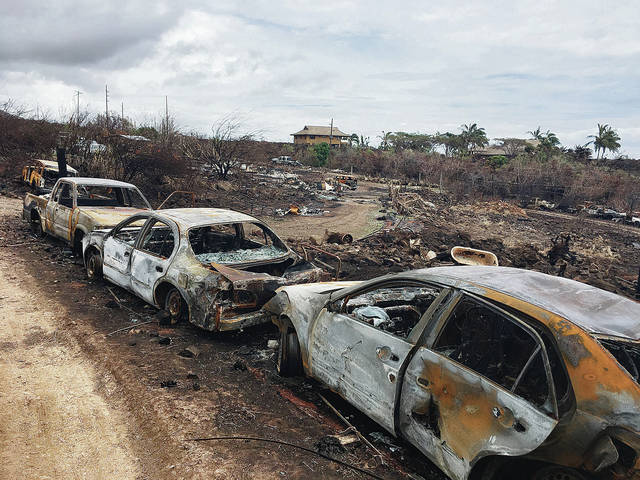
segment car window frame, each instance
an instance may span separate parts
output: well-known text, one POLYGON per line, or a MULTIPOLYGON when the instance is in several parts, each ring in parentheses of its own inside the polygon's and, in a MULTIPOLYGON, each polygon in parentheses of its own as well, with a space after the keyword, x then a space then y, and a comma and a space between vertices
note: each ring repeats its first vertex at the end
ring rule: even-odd
POLYGON ((424 330, 431 322, 431 316, 436 315, 444 302, 451 292, 451 288, 434 282, 402 277, 400 278, 390 278, 384 279, 378 283, 361 286, 354 289, 350 288, 334 298, 329 298, 324 308, 329 312, 341 315, 386 334, 391 335, 406 342, 415 344, 422 336, 424 330), (380 288, 391 288, 395 286, 420 286, 429 287, 440 290, 436 297, 406 337, 401 337, 390 332, 385 331, 371 325, 366 322, 359 320, 344 311, 347 303, 350 298, 355 297, 380 288), (339 308, 334 306, 339 303, 339 308), (428 313, 430 317, 425 317, 428 313))
MULTIPOLYGON (((528 323, 492 302, 482 297, 467 291, 458 290, 436 321, 436 328, 429 332, 424 346, 439 355, 485 379, 504 391, 517 396, 539 410, 557 420, 559 419, 559 406, 549 359, 545 344, 539 333, 528 323), (520 327, 533 337, 541 352, 548 388, 547 399, 546 403, 550 403, 551 413, 537 404, 489 378, 469 367, 439 352, 434 347, 459 304, 466 297, 482 305, 504 317, 509 321, 520 327)), ((535 358, 537 351, 535 351, 522 369, 520 374, 528 367, 531 360, 535 358)))
POLYGON ((152 256, 161 260, 167 261, 171 259, 178 249, 180 243, 179 230, 174 222, 168 219, 158 217, 151 215, 147 221, 143 226, 134 246, 134 249, 138 251, 152 256), (153 226, 154 222, 160 222, 165 224, 172 230, 174 237, 174 245, 171 254, 166 257, 157 254, 148 250, 141 248, 144 237, 153 226))
POLYGON ((67 208, 73 209, 75 205, 75 191, 74 186, 71 182, 63 181, 58 184, 58 186, 53 194, 53 201, 59 206, 67 208), (68 186, 70 191, 71 206, 66 205, 62 203, 61 204, 62 194, 65 186, 68 186), (55 196, 59 196, 56 200, 55 196))
POLYGON ((135 249, 135 246, 139 240, 140 234, 144 228, 148 221, 151 216, 148 214, 141 213, 127 218, 122 221, 111 229, 107 234, 105 238, 112 237, 116 241, 123 243, 127 243, 122 240, 116 237, 115 234, 116 232, 125 227, 126 224, 141 219, 145 219, 145 223, 140 227, 141 229, 136 240, 131 247, 135 249))

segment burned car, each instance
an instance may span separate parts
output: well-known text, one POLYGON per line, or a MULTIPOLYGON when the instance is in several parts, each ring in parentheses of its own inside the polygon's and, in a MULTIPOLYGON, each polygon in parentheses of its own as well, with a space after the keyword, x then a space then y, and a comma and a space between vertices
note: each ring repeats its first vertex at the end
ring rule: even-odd
POLYGON ((251 216, 230 210, 207 208, 180 208, 145 212, 133 215, 110 230, 94 231, 83 239, 83 250, 87 276, 91 279, 101 277, 132 292, 149 303, 167 311, 174 323, 184 318, 204 329, 212 331, 238 329, 269 321, 269 317, 260 308, 283 285, 320 281, 326 278, 325 272, 304 260, 294 252, 264 224, 251 216))
POLYGON ((282 334, 277 368, 282 375, 304 374, 323 382, 395 436, 404 437, 453 479, 523 478, 532 480, 640 477, 640 303, 578 282, 531 271, 493 266, 461 266, 432 268, 391 275, 353 285, 321 284, 283 287, 263 308, 271 313, 282 334))

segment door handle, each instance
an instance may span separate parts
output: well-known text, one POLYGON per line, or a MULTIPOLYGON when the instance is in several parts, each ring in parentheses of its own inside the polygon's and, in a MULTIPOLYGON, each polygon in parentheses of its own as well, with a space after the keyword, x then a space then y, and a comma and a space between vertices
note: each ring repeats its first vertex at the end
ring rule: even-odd
POLYGON ((379 359, 385 361, 391 361, 396 362, 400 359, 399 358, 396 354, 393 353, 390 347, 386 346, 376 347, 376 354, 379 359))
POLYGON ((163 267, 159 266, 156 266, 155 268, 157 272, 158 272, 162 273, 163 271, 163 267))

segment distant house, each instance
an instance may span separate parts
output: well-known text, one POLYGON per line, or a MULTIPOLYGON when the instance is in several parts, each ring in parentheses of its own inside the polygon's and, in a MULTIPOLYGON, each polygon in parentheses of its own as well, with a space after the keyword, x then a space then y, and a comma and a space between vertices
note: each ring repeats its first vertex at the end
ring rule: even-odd
POLYGON ((336 127, 331 128, 330 126, 305 126, 303 129, 295 133, 291 134, 294 138, 294 144, 307 145, 312 145, 325 142, 333 146, 339 146, 347 143, 348 139, 351 136, 341 131, 336 127))
POLYGON ((501 155, 502 156, 512 157, 520 153, 524 153, 528 147, 535 148, 540 144, 540 140, 528 139, 506 138, 504 139, 494 139, 502 142, 502 145, 498 144, 490 145, 480 148, 474 152, 474 156, 486 157, 497 156, 501 155))

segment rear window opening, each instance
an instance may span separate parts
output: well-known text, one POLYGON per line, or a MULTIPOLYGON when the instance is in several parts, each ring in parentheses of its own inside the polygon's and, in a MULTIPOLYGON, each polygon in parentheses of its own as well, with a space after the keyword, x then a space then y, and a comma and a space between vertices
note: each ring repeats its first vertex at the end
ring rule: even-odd
POLYGON ((277 260, 288 253, 288 249, 276 235, 264 226, 257 223, 247 222, 240 223, 216 224, 194 228, 189 231, 189 241, 196 258, 203 264, 215 263, 229 265, 277 260))
POLYGON ((77 190, 77 205, 91 207, 130 207, 144 209, 150 208, 146 201, 136 189, 132 188, 102 186, 96 185, 78 185, 77 190))
POLYGON ((639 379, 640 365, 640 345, 624 341, 609 339, 601 339, 598 340, 602 346, 606 348, 616 359, 620 365, 626 369, 637 383, 639 379))

